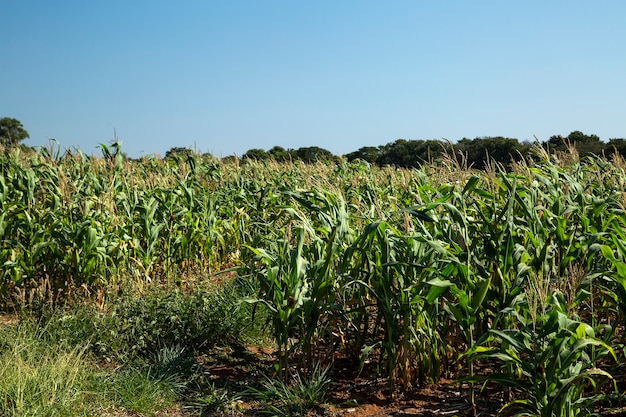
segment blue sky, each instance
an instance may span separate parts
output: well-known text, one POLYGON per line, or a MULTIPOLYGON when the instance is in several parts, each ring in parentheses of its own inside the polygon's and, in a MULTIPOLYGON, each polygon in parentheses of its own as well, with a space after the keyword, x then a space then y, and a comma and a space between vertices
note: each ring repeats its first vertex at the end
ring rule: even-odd
POLYGON ((98 153, 98 143, 111 143, 115 132, 130 156, 165 152, 175 146, 190 147, 219 156, 240 155, 252 148, 320 146, 338 154, 403 139, 458 139, 502 135, 525 140, 547 140, 551 135, 580 130, 606 140, 626 136, 626 2, 620 1, 354 1, 214 0, 164 1, 0 0, 0 56, 0 117, 17 117, 31 134, 26 145, 47 145, 49 137, 57 139, 64 148, 78 147, 85 153, 98 153))

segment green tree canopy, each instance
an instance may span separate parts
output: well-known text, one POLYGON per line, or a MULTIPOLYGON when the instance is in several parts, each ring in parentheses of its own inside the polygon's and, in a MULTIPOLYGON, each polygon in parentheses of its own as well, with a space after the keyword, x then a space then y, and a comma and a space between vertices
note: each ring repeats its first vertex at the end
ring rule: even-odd
POLYGON ((366 146, 368 147, 362 147, 355 151, 345 155, 348 161, 352 161, 356 159, 360 159, 368 162, 369 163, 376 163, 381 155, 379 147, 366 146))
POLYGON ((292 159, 292 153, 284 148, 280 146, 273 146, 268 152, 268 153, 274 160, 279 161, 287 161, 292 159))
POLYGON ((242 157, 242 159, 246 160, 247 159, 256 160, 261 161, 259 160, 264 160, 268 158, 268 155, 266 151, 262 149, 258 148, 252 148, 247 151, 242 157))
POLYGON ((607 155, 618 154, 623 158, 626 158, 626 139, 622 138, 613 138, 609 140, 609 141, 606 147, 606 151, 607 155))
POLYGON ((172 147, 167 151, 165 155, 165 159, 177 159, 181 158, 184 159, 188 156, 195 153, 194 152, 194 151, 188 148, 182 147, 172 147))
POLYGON ((331 152, 323 148, 314 146, 312 147, 302 147, 295 150, 295 154, 297 158, 303 161, 308 163, 318 161, 329 160, 333 160, 334 156, 331 152))
POLYGON ((566 151, 569 145, 573 145, 581 157, 591 154, 595 154, 600 155, 605 148, 605 144, 601 142, 599 137, 595 134, 587 135, 580 131, 574 131, 564 138, 562 135, 555 135, 549 138, 547 145, 549 150, 566 151))
POLYGON ((445 148, 446 144, 437 140, 413 140, 399 139, 394 142, 380 147, 380 155, 377 162, 381 165, 394 165, 399 167, 412 168, 416 168, 426 162, 434 161, 440 157, 445 148))
POLYGON ((516 138, 510 138, 498 136, 496 137, 480 137, 472 140, 465 138, 458 142, 455 148, 465 154, 467 158, 467 164, 473 168, 482 169, 486 168, 488 160, 493 160, 508 167, 512 161, 523 159, 522 156, 527 154, 530 148, 529 144, 522 145, 516 138))
POLYGON ((29 137, 28 132, 24 129, 22 123, 18 120, 13 118, 5 117, 0 120, 0 144, 6 147, 11 147, 19 144, 23 140, 29 137))

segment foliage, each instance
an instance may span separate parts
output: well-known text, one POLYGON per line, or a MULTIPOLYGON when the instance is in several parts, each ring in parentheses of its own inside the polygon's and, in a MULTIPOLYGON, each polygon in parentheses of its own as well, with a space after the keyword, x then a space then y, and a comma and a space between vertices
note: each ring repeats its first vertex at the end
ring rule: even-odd
POLYGON ((549 303, 550 311, 537 317, 534 322, 526 321, 521 315, 515 314, 520 322, 520 327, 506 330, 491 330, 490 335, 482 344, 491 345, 494 340, 496 345, 491 347, 478 346, 468 351, 473 360, 485 358, 496 360, 501 363, 504 373, 496 372, 480 379, 490 380, 523 392, 523 397, 507 402, 500 412, 507 415, 535 415, 544 417, 593 415, 593 405, 605 397, 602 392, 597 393, 598 383, 601 379, 612 381, 612 376, 607 372, 596 367, 599 359, 609 354, 615 358, 612 348, 596 337, 594 330, 587 324, 567 318, 562 296, 557 292, 551 296, 549 303))
POLYGON ((84 344, 72 346, 50 337, 51 329, 38 327, 36 323, 27 320, 13 326, 0 327, 0 409, 0 415, 39 416, 53 416, 100 415, 105 411, 109 412, 119 409, 140 413, 151 413, 172 405, 176 396, 176 386, 172 380, 156 379, 150 373, 137 369, 101 369, 94 365, 87 353, 87 348, 84 344))
POLYGON ((302 147, 295 150, 295 154, 297 158, 307 163, 310 163, 320 161, 328 161, 333 159, 333 154, 329 151, 325 149, 315 146, 311 147, 302 147))
POLYGON ((293 159, 293 156, 291 151, 287 150, 280 146, 274 146, 268 151, 268 155, 272 157, 275 161, 280 162, 284 162, 289 161, 293 159))
POLYGON ((369 163, 375 163, 379 160, 381 153, 379 147, 368 146, 366 147, 362 147, 355 151, 345 155, 348 161, 352 161, 358 159, 360 159, 369 163))
POLYGON ((334 155, 330 151, 316 146, 310 147, 303 147, 296 149, 290 149, 286 150, 279 146, 275 146, 268 151, 258 148, 249 149, 242 157, 243 160, 251 160, 256 161, 271 160, 281 162, 292 160, 299 160, 308 163, 313 163, 319 161, 329 161, 334 159, 334 155))
POLYGON ((569 146, 573 146, 578 152, 581 157, 593 154, 600 156, 605 148, 605 144, 601 142, 599 137, 593 134, 589 135, 579 131, 574 131, 565 137, 558 135, 552 135, 546 143, 546 145, 550 151, 566 151, 569 146))
POLYGON ((325 400, 326 394, 331 382, 328 374, 329 368, 322 369, 318 366, 314 367, 310 376, 303 376, 298 373, 290 375, 291 384, 290 385, 281 380, 273 379, 266 376, 262 383, 262 389, 252 389, 254 396, 262 401, 266 404, 266 408, 261 411, 263 414, 282 417, 300 416, 304 415, 309 410, 313 410, 319 407, 325 400))
POLYGON ((242 159, 262 160, 267 159, 268 155, 268 154, 265 150, 257 148, 252 148, 254 149, 249 149, 242 157, 242 159))
POLYGON ((0 414, 5 415, 75 415, 77 411, 85 409, 83 403, 88 403, 91 375, 84 362, 84 349, 80 347, 67 350, 62 346, 51 347, 37 340, 37 333, 24 326, 14 329, 2 329, 1 337, 0 362, 0 414))
POLYGON ((626 139, 622 138, 614 138, 610 139, 606 146, 605 151, 607 156, 613 154, 617 154, 623 158, 626 158, 626 139))
POLYGON ((203 416, 206 415, 213 415, 217 412, 224 412, 232 408, 236 408, 237 401, 241 401, 242 393, 232 392, 225 388, 216 387, 215 383, 210 383, 208 386, 208 393, 193 399, 189 408, 196 410, 203 416))
POLYGON ((184 347, 179 345, 173 346, 162 346, 150 359, 150 364, 148 368, 148 374, 157 381, 164 382, 177 391, 182 392, 192 379, 196 363, 193 354, 184 347))
POLYGON ((239 300, 252 291, 246 283, 235 280, 219 287, 197 288, 183 292, 177 288, 155 288, 128 290, 128 294, 116 297, 109 302, 104 309, 80 302, 76 305, 44 310, 39 317, 35 317, 40 324, 41 335, 48 343, 66 346, 70 348, 83 347, 91 354, 103 361, 112 361, 136 365, 142 368, 150 367, 152 376, 181 373, 193 355, 205 353, 216 347, 238 347, 249 339, 261 337, 259 328, 251 323, 249 306, 240 304, 239 300))
POLYGON ((168 150, 165 155, 165 159, 171 159, 177 161, 185 161, 189 158, 195 155, 195 152, 191 149, 183 147, 173 147, 168 150))
POLYGON ((196 291, 187 296, 179 291, 168 291, 154 290, 140 297, 134 296, 116 303, 113 307, 113 312, 100 324, 104 327, 100 330, 106 336, 97 341, 96 348, 104 353, 113 348, 112 354, 117 355, 146 356, 162 347, 183 346, 190 350, 203 351, 216 345, 226 346, 237 342, 245 324, 242 319, 247 318, 242 310, 237 308, 238 296, 227 291, 196 291))
POLYGON ((23 140, 29 137, 28 132, 24 129, 22 124, 19 120, 12 118, 4 117, 0 119, 0 145, 1 145, 7 148, 10 148, 19 144, 23 140))
MULTIPOLYGON (((344 155, 349 162, 359 159, 382 166, 388 165, 405 168, 418 168, 424 165, 452 158, 462 158, 468 167, 483 170, 495 164, 509 168, 529 157, 533 146, 531 142, 500 136, 488 137, 464 138, 453 144, 447 141, 431 140, 400 139, 382 146, 366 146, 344 155)), ((602 155, 604 151, 612 154, 614 148, 619 151, 623 147, 619 139, 611 139, 608 144, 603 143, 597 135, 587 135, 579 131, 573 131, 568 136, 554 135, 541 144, 550 152, 569 152, 575 149, 581 157, 592 155, 602 155)), ((301 160, 307 164, 320 160, 331 160, 335 159, 331 152, 318 147, 307 147, 286 150, 278 145, 267 151, 257 148, 250 149, 243 155, 243 159, 283 161, 301 160)))
POLYGON ((485 169, 492 159, 505 166, 510 166, 513 161, 521 161, 527 154, 531 147, 527 144, 520 144, 517 139, 501 137, 482 137, 471 140, 466 138, 461 140, 455 145, 455 149, 459 152, 465 154, 468 166, 478 169, 485 169))
POLYGON ((435 140, 411 140, 399 139, 380 148, 380 153, 376 161, 379 165, 393 165, 405 168, 417 168, 423 164, 437 160, 446 150, 446 143, 435 140))
MULTIPOLYGON (((391 393, 449 376, 477 382, 486 360, 503 363, 498 382, 512 386, 539 382, 517 359, 559 367, 552 381, 574 378, 562 391, 561 405, 574 407, 596 397, 575 387, 604 379, 609 356, 620 365, 624 363, 622 327, 626 321, 626 214, 623 200, 626 184, 623 162, 591 157, 564 162, 536 146, 527 159, 513 160, 509 165, 487 164, 484 171, 464 169, 453 153, 434 165, 422 162, 413 168, 379 167, 362 160, 312 163, 252 159, 228 162, 201 159, 192 154, 174 163, 151 157, 132 162, 121 157, 115 145, 104 148, 102 158, 87 157, 79 153, 60 155, 44 150, 25 155, 17 148, 3 154, 0 175, 0 284, 5 308, 48 302, 59 304, 90 294, 111 311, 89 324, 90 311, 57 322, 76 330, 64 332, 63 340, 91 339, 92 351, 111 359, 136 358, 144 360, 160 350, 180 347, 191 353, 219 343, 234 344, 246 325, 265 317, 278 349, 277 372, 288 387, 293 364, 309 376, 316 365, 326 368, 341 360, 361 369, 363 377, 386 377, 391 393), (221 284, 224 291, 194 291, 221 277, 216 270, 238 275, 221 284), (142 298, 132 298, 128 292, 132 286, 143 287, 142 298)), ((547 409, 537 390, 510 391, 512 404, 533 403, 547 409)), ((474 388, 470 387, 467 400, 474 404, 474 388)), ((555 384, 541 380, 544 392, 555 384)))

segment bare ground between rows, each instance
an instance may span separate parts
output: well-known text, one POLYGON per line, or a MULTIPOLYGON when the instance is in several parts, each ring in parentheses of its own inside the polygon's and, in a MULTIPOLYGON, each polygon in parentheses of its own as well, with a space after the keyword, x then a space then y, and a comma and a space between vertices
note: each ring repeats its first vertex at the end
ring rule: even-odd
MULTIPOLYGON (((333 381, 327 393, 327 402, 316 409, 308 411, 305 415, 309 417, 364 417, 368 416, 381 417, 392 416, 396 417, 463 416, 471 415, 494 416, 502 403, 502 396, 498 390, 489 389, 487 395, 481 395, 475 410, 470 409, 466 400, 467 388, 461 394, 459 385, 449 381, 442 381, 437 384, 416 388, 406 392, 396 392, 394 398, 390 397, 385 378, 367 379, 355 375, 354 370, 335 366, 332 376, 333 381)), ((267 375, 271 375, 271 368, 276 361, 270 348, 248 347, 242 352, 223 352, 203 358, 205 369, 215 386, 228 388, 229 391, 244 390, 249 387, 259 387, 262 379, 267 375)), ((260 416, 263 404, 256 403, 253 399, 242 397, 234 409, 205 415, 229 417, 234 416, 260 416)))
MULTIPOLYGON (((359 377, 353 369, 336 363, 332 376, 333 381, 328 391, 326 404, 304 414, 307 417, 408 417, 455 416, 496 416, 504 403, 505 389, 495 384, 484 387, 475 386, 476 398, 476 408, 469 407, 467 386, 460 387, 458 383, 451 380, 442 380, 438 383, 414 388, 405 392, 396 392, 392 399, 387 388, 387 382, 385 378, 368 379, 359 377)), ((216 386, 244 389, 248 387, 258 387, 264 375, 270 375, 272 366, 276 361, 272 348, 248 347, 241 352, 224 352, 222 357, 205 358, 204 367, 216 386)), ((263 404, 257 403, 252 399, 243 396, 233 410, 204 414, 204 416, 233 417, 249 417, 262 415, 263 404)), ((603 416, 626 416, 626 408, 609 408, 605 407, 598 413, 603 416)), ((487 366, 482 372, 490 372, 487 366)))

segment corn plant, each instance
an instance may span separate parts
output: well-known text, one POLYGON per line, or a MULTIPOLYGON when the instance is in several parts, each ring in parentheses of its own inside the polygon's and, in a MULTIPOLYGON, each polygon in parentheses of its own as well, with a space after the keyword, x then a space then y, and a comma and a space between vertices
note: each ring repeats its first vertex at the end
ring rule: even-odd
POLYGON ((507 330, 490 330, 489 337, 480 345, 476 346, 468 351, 471 360, 488 359, 497 361, 506 372, 496 372, 473 380, 492 381, 507 387, 513 387, 520 397, 507 402, 499 412, 504 415, 554 417, 593 415, 593 405, 606 397, 598 384, 604 380, 614 385, 612 377, 608 372, 597 367, 599 359, 607 355, 616 358, 612 348, 604 342, 596 337, 594 329, 582 322, 567 317, 564 304, 565 300, 560 293, 556 292, 551 295, 547 308, 550 310, 537 317, 536 321, 531 323, 513 311, 519 323, 519 327, 507 330))
POLYGON ((302 326, 304 304, 309 301, 309 284, 306 279, 306 260, 303 256, 304 236, 304 229, 298 229, 297 234, 297 247, 290 249, 286 242, 282 244, 284 252, 273 256, 265 250, 254 248, 248 248, 255 256, 253 262, 262 264, 261 268, 253 267, 260 289, 260 297, 246 300, 251 303, 261 303, 269 309, 274 335, 278 348, 279 366, 278 371, 282 376, 287 368, 288 360, 294 346, 291 339, 302 326))
MULTIPOLYGON (((101 146, 101 156, 87 156, 78 151, 13 149, 0 155, 0 292, 4 308, 15 307, 15 302, 41 289, 61 299, 70 294, 119 293, 132 281, 145 285, 170 281, 184 288, 213 278, 212 273, 236 271, 248 277, 260 291, 248 302, 267 308, 279 352, 281 373, 294 363, 305 370, 340 359, 349 359, 355 368, 363 365, 363 376, 386 376, 391 392, 438 380, 441 375, 476 381, 484 361, 504 359, 504 352, 535 358, 540 352, 573 350, 578 338, 598 339, 614 350, 620 366, 624 361, 622 329, 626 322, 626 203, 626 174, 621 160, 557 158, 538 148, 529 159, 514 164, 509 172, 493 163, 484 171, 471 170, 454 155, 415 170, 373 166, 363 162, 312 164, 293 162, 218 161, 190 153, 183 158, 144 157, 138 161, 125 160, 118 143, 101 146), (522 351, 523 341, 541 337, 541 341, 522 351), (583 326, 575 337, 569 320, 583 326), (556 293, 563 295, 557 306, 553 300, 556 293), (555 335, 569 334, 570 340, 555 335)), ((509 357, 497 373, 519 381, 520 365, 509 357)), ((592 341, 579 354, 595 358, 609 350, 592 341)), ((523 399, 510 383, 510 401, 523 399)), ((596 380, 600 373, 578 379, 596 380)))

